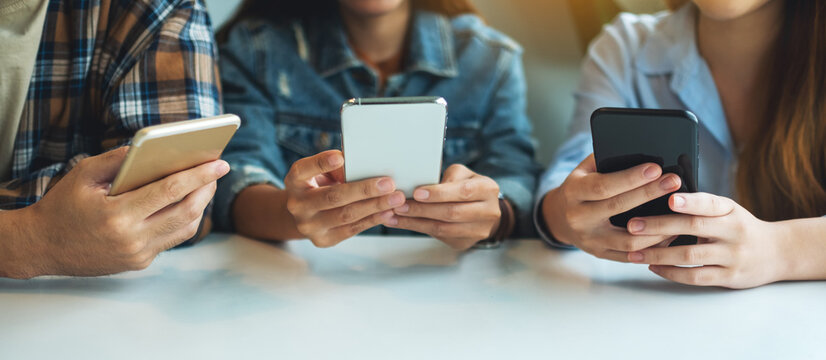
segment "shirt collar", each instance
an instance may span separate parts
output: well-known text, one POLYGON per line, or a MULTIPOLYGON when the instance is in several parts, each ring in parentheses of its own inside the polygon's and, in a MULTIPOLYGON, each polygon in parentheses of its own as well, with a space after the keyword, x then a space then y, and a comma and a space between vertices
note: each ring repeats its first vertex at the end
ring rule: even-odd
MULTIPOLYGON (((404 68, 404 72, 423 72, 443 77, 454 77, 458 75, 458 71, 455 58, 455 48, 449 19, 443 15, 422 11, 418 11, 414 14, 404 68)), ((322 52, 316 54, 319 76, 328 77, 353 68, 366 66, 357 56, 350 46, 341 18, 336 16, 331 21, 327 21, 327 26, 321 25, 322 52)), ((304 27, 296 27, 296 36, 299 43, 299 48, 307 48, 305 31, 304 27)))
POLYGON ((698 10, 694 4, 688 4, 662 20, 644 44, 635 61, 637 69, 644 75, 653 76, 671 74, 670 88, 680 99, 686 107, 698 116, 701 126, 707 128, 714 138, 728 150, 729 154, 734 154, 734 147, 718 91, 710 70, 699 52, 696 29, 698 10))

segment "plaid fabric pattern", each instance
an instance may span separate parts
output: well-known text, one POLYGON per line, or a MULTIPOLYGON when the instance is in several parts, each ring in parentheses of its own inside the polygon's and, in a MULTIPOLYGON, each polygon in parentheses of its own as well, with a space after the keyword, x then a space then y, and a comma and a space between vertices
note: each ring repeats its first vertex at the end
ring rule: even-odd
POLYGON ((50 0, 39 50, 14 148, 12 176, 13 180, 0 184, 0 210, 16 209, 35 203, 81 159, 126 144, 138 129, 151 125, 221 114, 217 53, 210 21, 203 0, 50 0))

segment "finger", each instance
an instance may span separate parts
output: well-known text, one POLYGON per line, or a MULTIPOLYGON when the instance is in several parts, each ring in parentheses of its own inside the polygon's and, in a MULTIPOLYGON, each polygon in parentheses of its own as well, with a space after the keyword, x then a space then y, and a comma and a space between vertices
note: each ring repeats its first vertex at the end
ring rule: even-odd
POLYGON ((679 176, 672 174, 662 176, 658 181, 649 183, 643 186, 610 198, 605 200, 585 203, 583 204, 595 218, 604 219, 633 209, 639 206, 678 190, 681 185, 681 180, 679 176))
POLYGON ((587 201, 596 201, 608 199, 613 197, 631 191, 656 180, 662 175, 662 170, 658 164, 649 163, 641 165, 621 171, 610 173, 604 173, 592 172, 585 175, 571 183, 570 193, 578 200, 587 201))
POLYGON ((650 265, 649 270, 666 279, 676 282, 689 285, 706 286, 720 286, 724 283, 725 271, 723 267, 711 265, 707 266, 688 268, 663 265, 650 265))
POLYGON ((293 164, 285 178, 285 185, 292 187, 309 187, 309 181, 318 175, 331 172, 342 167, 344 163, 344 159, 340 150, 330 150, 315 155, 298 160, 293 164))
POLYGON ((601 247, 611 250, 619 251, 623 253, 642 250, 656 245, 671 237, 667 235, 658 235, 648 236, 632 235, 621 229, 612 228, 605 234, 600 237, 599 242, 601 243, 601 247))
POLYGON ((313 240, 313 242, 317 247, 326 248, 334 246, 369 229, 387 222, 393 215, 392 211, 386 211, 381 213, 375 214, 354 223, 334 228, 328 231, 326 235, 319 239, 313 240))
POLYGON ((412 200, 393 210, 398 216, 424 218, 454 223, 461 222, 484 222, 497 221, 501 216, 501 211, 497 203, 477 201, 478 202, 451 203, 438 203, 434 204, 422 203, 412 200))
POLYGON ((425 234, 443 241, 447 239, 470 239, 478 241, 486 238, 490 236, 491 225, 486 225, 478 223, 450 223, 437 220, 394 216, 391 222, 384 224, 390 227, 408 230, 425 234))
POLYGON ((319 226, 326 228, 332 228, 357 222, 369 216, 387 211, 405 204, 406 199, 403 193, 399 191, 392 194, 370 199, 360 201, 338 208, 322 212, 318 217, 319 226))
POLYGON ((497 197, 499 193, 499 188, 497 183, 488 177, 479 176, 464 180, 436 185, 423 186, 416 189, 413 195, 414 199, 420 202, 431 203, 458 202, 464 202, 488 200, 497 197))
POLYGON ((718 196, 706 193, 681 193, 672 195, 669 200, 669 207, 676 212, 691 215, 716 217, 728 215, 734 211, 737 205, 734 201, 728 198, 718 196))
POLYGON ((173 247, 195 236, 207 206, 213 197, 217 184, 213 182, 198 189, 186 196, 183 200, 160 211, 147 218, 145 223, 147 227, 156 235, 150 239, 149 247, 159 252, 173 247))
POLYGON ((718 238, 732 233, 732 230, 723 217, 710 217, 686 215, 663 215, 643 218, 634 218, 629 221, 627 226, 628 232, 634 235, 692 235, 700 237, 714 238, 718 238))
POLYGON ((446 169, 443 175, 442 183, 453 182, 470 178, 477 174, 465 166, 460 164, 453 164, 446 169))
POLYGON ((649 248, 634 252, 628 253, 628 260, 635 263, 658 265, 726 265, 730 262, 731 256, 726 252, 724 247, 718 244, 704 244, 702 245, 695 245, 671 247, 649 248))
POLYGON ((107 152, 102 154, 84 159, 77 165, 89 179, 96 183, 102 184, 113 181, 126 157, 129 147, 125 146, 107 152))
POLYGON ((305 198, 304 204, 316 210, 327 210, 334 209, 365 200, 393 193, 396 189, 395 185, 392 179, 385 177, 382 178, 370 179, 309 190, 305 198))
POLYGON ((629 262, 627 258, 627 252, 618 251, 606 249, 590 252, 588 252, 595 256, 602 259, 625 263, 629 262))
POLYGON ((182 171, 150 184, 144 186, 136 190, 120 195, 126 204, 142 218, 147 218, 167 206, 177 203, 194 191, 217 180, 229 172, 230 168, 224 160, 216 160, 188 170, 182 171))

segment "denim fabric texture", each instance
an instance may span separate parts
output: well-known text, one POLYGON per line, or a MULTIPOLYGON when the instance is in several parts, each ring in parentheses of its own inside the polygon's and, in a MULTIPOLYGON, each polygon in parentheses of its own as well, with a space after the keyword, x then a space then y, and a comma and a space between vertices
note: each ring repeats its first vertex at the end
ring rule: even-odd
MULTIPOLYGON (((222 79, 226 112, 240 115, 243 124, 227 149, 224 158, 232 165, 233 171, 220 181, 216 198, 215 221, 219 229, 232 230, 231 207, 237 194, 249 185, 265 183, 283 188, 283 179, 294 161, 330 149, 341 149, 340 110, 343 102, 353 97, 440 96, 448 101, 449 116, 444 151, 444 166, 464 164, 476 172, 493 178, 517 211, 516 237, 535 235, 530 218, 536 179, 540 170, 534 159, 534 146, 525 106, 525 78, 521 58, 522 50, 517 43, 486 25, 476 16, 467 15, 451 18, 428 12, 416 11, 413 18, 402 72, 388 78, 385 89, 381 91, 377 73, 362 62, 351 48, 340 18, 311 19, 280 24, 258 20, 241 22, 230 31, 228 41, 220 46, 222 79)), ((367 233, 409 233, 378 226, 367 233)))

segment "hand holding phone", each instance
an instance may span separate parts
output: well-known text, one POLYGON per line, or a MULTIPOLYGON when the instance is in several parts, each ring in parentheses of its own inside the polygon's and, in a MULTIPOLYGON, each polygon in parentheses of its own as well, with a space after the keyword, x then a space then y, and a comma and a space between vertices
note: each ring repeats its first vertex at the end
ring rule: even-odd
POLYGON ((572 172, 562 185, 546 194, 542 203, 542 212, 548 229, 558 241, 575 246, 598 257, 628 263, 628 253, 671 241, 673 236, 656 235, 650 236, 634 236, 624 227, 627 221, 641 210, 645 213, 665 212, 656 204, 653 208, 641 206, 663 198, 685 186, 687 190, 693 190, 696 183, 696 138, 696 119, 682 112, 664 112, 656 110, 621 109, 599 109, 592 115, 592 131, 596 154, 588 157, 572 172), (667 148, 673 145, 677 155, 673 156, 667 155, 659 146, 667 148), (683 130, 668 129, 675 122, 684 126, 683 130), (675 168, 681 161, 686 170, 679 170, 675 168), (693 160, 687 165, 686 160, 693 160))
POLYGON ((572 245, 597 257, 622 262, 628 262, 627 253, 651 247, 666 241, 670 236, 631 236, 626 229, 615 226, 610 222, 610 217, 680 189, 681 182, 678 176, 672 174, 663 176, 662 169, 658 164, 650 163, 636 166, 632 168, 608 174, 598 173, 593 153, 581 163, 571 173, 561 186, 546 194, 542 203, 542 214, 548 229, 556 240, 565 244, 572 245))
MULTIPOLYGON (((389 222, 388 226, 427 234, 458 250, 465 250, 494 235, 500 227, 503 213, 500 207, 499 186, 492 178, 475 173, 464 165, 454 164, 446 169, 441 184, 418 187, 414 192, 414 200, 410 200, 404 205, 395 209, 396 216, 389 222)), ((507 205, 507 213, 513 213, 512 209, 507 205)))
POLYGON ((285 190, 287 195, 286 208, 294 219, 296 228, 302 236, 312 241, 315 246, 323 248, 331 247, 368 229, 387 222, 393 215, 392 209, 405 204, 405 195, 396 189, 396 183, 390 177, 380 177, 345 183, 343 171, 344 159, 341 152, 337 150, 331 150, 296 161, 285 178, 285 190))

